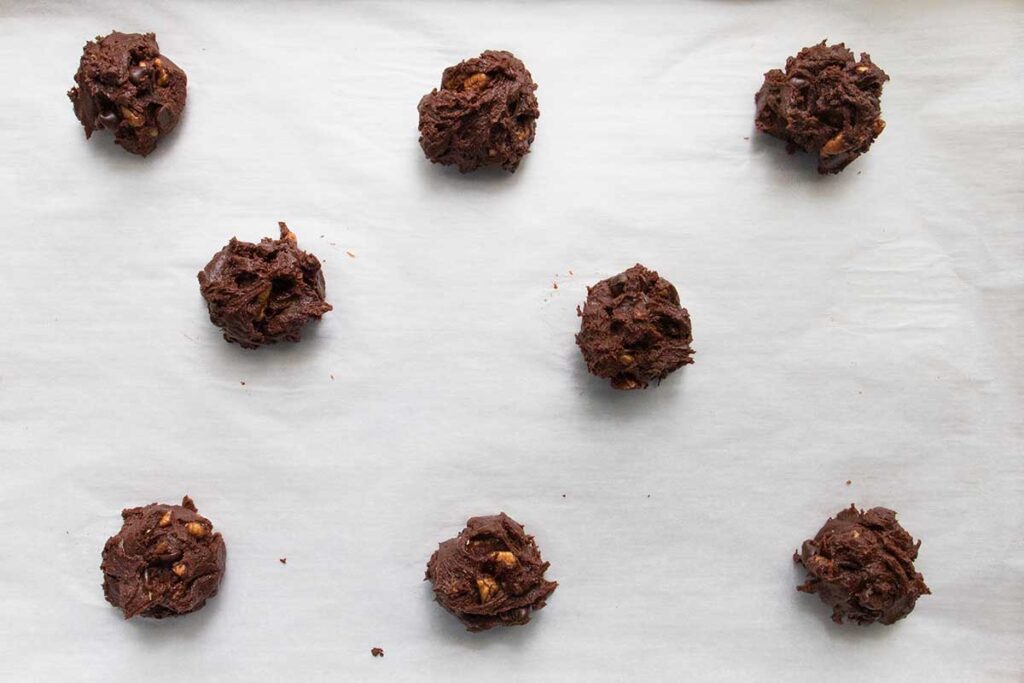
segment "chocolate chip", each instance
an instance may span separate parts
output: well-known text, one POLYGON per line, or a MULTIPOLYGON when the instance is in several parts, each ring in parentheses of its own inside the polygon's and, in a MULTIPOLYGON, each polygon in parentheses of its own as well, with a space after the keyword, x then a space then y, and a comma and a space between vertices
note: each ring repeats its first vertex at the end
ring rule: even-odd
POLYGON ((166 132, 173 128, 176 122, 176 116, 172 109, 166 106, 161 106, 156 114, 156 119, 157 125, 162 132, 166 132))
POLYGON ((627 278, 625 275, 621 274, 611 279, 609 285, 611 292, 614 296, 620 296, 624 291, 627 278))
POLYGON ((111 131, 116 130, 120 122, 119 118, 115 112, 106 112, 100 114, 97 119, 103 127, 111 131))
POLYGON ((147 70, 139 66, 136 66, 131 68, 129 75, 129 79, 135 86, 141 86, 146 81, 148 74, 147 70))

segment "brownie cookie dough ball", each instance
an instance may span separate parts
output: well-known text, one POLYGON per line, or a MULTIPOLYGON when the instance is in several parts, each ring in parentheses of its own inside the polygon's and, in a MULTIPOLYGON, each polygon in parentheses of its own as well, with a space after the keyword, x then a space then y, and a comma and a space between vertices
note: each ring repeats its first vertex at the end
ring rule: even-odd
POLYGON ((479 57, 467 60, 444 71, 440 90, 436 89, 422 98, 418 106, 420 143, 426 155, 432 162, 447 165, 455 165, 464 173, 486 166, 499 165, 512 173, 527 153, 534 138, 539 111, 535 91, 537 87, 523 63, 508 51, 485 51, 479 57))
POLYGON ((122 610, 126 619, 138 616, 161 618, 186 614, 202 608, 208 599, 216 595, 225 569, 226 549, 222 535, 213 531, 213 524, 198 513, 193 501, 187 495, 180 505, 155 504, 122 510, 123 525, 120 531, 106 542, 102 555, 103 587, 107 601, 122 610))
POLYGON ((868 54, 861 53, 860 61, 855 61, 853 53, 841 43, 830 47, 823 43, 803 49, 795 56, 787 59, 785 72, 775 69, 766 73, 763 85, 756 95, 756 125, 759 130, 786 141, 789 152, 799 149, 819 155, 818 171, 822 174, 838 173, 867 150, 886 126, 880 115, 880 99, 884 82, 890 77, 872 62, 868 54))
POLYGON ((155 149, 158 139, 166 135, 177 125, 185 105, 187 79, 185 73, 169 59, 160 53, 154 34, 124 34, 116 31, 86 44, 75 79, 76 85, 68 93, 76 115, 84 127, 87 139, 95 130, 106 129, 113 133, 115 142, 129 152, 145 156, 155 149))
POLYGON ((532 537, 526 534, 523 527, 505 514, 468 519, 466 528, 456 537, 441 543, 428 562, 426 576, 432 583, 436 601, 460 620, 469 631, 482 631, 498 626, 522 625, 528 623, 532 612, 541 609, 558 584, 543 578, 549 563, 543 561, 532 537))
POLYGON ((310 321, 317 320, 333 307, 325 301, 325 284, 319 260, 296 246, 296 236, 280 221, 281 239, 263 238, 259 244, 238 241, 235 237, 220 251, 198 275, 202 295, 207 303, 211 321, 223 330, 225 339, 249 349, 284 340, 298 343, 301 329, 310 321))
POLYGON ((796 590, 808 593, 817 593, 822 601, 833 608, 832 621, 842 624, 844 618, 866 625, 876 621, 889 625, 908 615, 913 609, 918 598, 931 592, 914 566, 920 545, 896 520, 896 512, 879 506, 862 513, 852 506, 826 522, 814 538, 804 541, 800 554, 794 554, 794 561, 807 568, 809 578, 796 590))
POLYGON ((591 374, 611 380, 613 388, 627 390, 645 388, 649 382, 662 379, 679 367, 693 362, 692 331, 689 314, 680 304, 678 293, 674 286, 655 272, 638 264, 624 272, 589 287, 587 300, 582 309, 576 308, 582 320, 581 327, 576 339, 591 374))

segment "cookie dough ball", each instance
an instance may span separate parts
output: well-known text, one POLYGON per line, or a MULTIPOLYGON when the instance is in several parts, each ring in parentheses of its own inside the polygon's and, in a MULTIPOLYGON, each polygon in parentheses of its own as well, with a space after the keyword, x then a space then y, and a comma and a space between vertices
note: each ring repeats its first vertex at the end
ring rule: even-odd
POLYGON ((822 601, 833 608, 832 621, 842 624, 844 618, 866 625, 876 621, 889 625, 908 615, 921 595, 931 594, 921 575, 913 567, 920 545, 896 520, 896 512, 879 506, 863 512, 852 505, 828 520, 815 537, 804 542, 800 553, 794 555, 794 561, 807 568, 809 578, 796 590, 808 593, 817 593, 822 601))
POLYGON ((145 156, 155 149, 158 139, 168 134, 178 123, 185 105, 187 79, 185 73, 167 57, 161 54, 154 34, 127 34, 114 31, 106 37, 99 37, 85 45, 79 68, 74 78, 76 85, 68 93, 76 115, 84 127, 87 139, 95 130, 106 129, 113 133, 115 142, 129 152, 145 156))
POLYGON ((422 98, 418 106, 420 143, 426 155, 432 162, 447 165, 455 165, 464 173, 486 166, 498 165, 513 173, 533 142, 539 110, 535 91, 537 87, 523 63, 508 51, 485 51, 478 57, 467 60, 444 71, 440 90, 436 89, 422 98))
POLYGON ((259 244, 238 241, 235 237, 220 251, 198 275, 202 295, 207 303, 211 321, 223 330, 225 339, 250 349, 284 340, 298 343, 301 329, 310 321, 317 320, 333 307, 325 301, 325 284, 319 260, 296 246, 296 236, 280 221, 281 239, 263 238, 259 244))
POLYGON ((645 388, 649 382, 662 379, 679 367, 693 362, 692 331, 689 314, 680 304, 678 293, 674 286, 655 272, 638 264, 624 272, 589 287, 587 300, 582 309, 576 307, 582 321, 576 340, 591 373, 599 377, 610 379, 613 388, 627 390, 645 388))
POLYGON ((819 158, 818 171, 822 174, 838 173, 867 150, 886 126, 880 115, 880 99, 884 82, 890 77, 872 62, 868 54, 861 53, 860 61, 855 61, 853 53, 841 43, 830 47, 823 43, 803 49, 795 56, 787 59, 785 72, 775 69, 766 73, 763 85, 756 95, 756 125, 759 130, 786 141, 790 153, 798 149, 817 154, 819 158))
POLYGON ((126 619, 138 616, 161 618, 186 614, 202 608, 208 599, 215 596, 225 570, 226 548, 221 534, 213 531, 213 524, 198 513, 193 501, 186 495, 180 505, 155 504, 122 510, 123 525, 120 531, 106 542, 102 555, 103 587, 107 601, 122 610, 126 619))
POLYGON ((469 518, 466 528, 456 537, 441 543, 428 562, 425 578, 432 582, 436 601, 461 621, 469 631, 482 631, 498 626, 522 625, 528 623, 532 612, 541 609, 558 584, 543 578, 549 564, 543 561, 532 537, 526 534, 522 526, 502 512, 498 515, 469 518))

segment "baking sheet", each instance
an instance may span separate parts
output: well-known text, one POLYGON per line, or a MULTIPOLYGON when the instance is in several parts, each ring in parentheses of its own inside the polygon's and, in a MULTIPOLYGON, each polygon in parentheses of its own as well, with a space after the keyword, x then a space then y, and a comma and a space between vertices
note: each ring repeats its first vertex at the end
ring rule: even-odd
POLYGON ((1024 636, 1022 274, 1024 11, 1017 2, 707 2, 114 3, 0 2, 0 203, 3 207, 0 385, 0 679, 10 681, 248 681, 1021 680, 1024 636), (753 134, 753 97, 763 73, 823 37, 866 51, 892 76, 882 100, 887 129, 870 153, 837 178, 818 178, 811 162, 753 134), (98 556, 123 507, 178 499, 187 492, 226 536, 230 563, 220 596, 184 620, 123 622, 102 598, 98 556), (537 80, 542 116, 533 150, 518 173, 463 176, 426 163, 417 145, 416 104, 447 66, 490 47, 515 51, 537 80), (890 628, 835 627, 818 599, 796 593, 791 551, 848 503, 891 506, 922 545, 919 566, 932 590, 908 619, 890 628), (249 352, 224 343, 207 318, 194 275, 232 234, 251 241, 274 233, 281 219, 323 260, 333 312, 300 344, 249 352), (694 320, 696 363, 646 392, 621 394, 588 376, 572 340, 585 286, 640 261, 675 282, 694 320), (506 510, 535 534, 560 588, 529 627, 473 635, 433 603, 422 569, 435 544, 459 531, 468 516, 506 510), (157 32, 160 45, 189 75, 189 103, 180 130, 148 159, 131 158, 101 134, 87 144, 65 96, 85 40, 113 29, 157 32))

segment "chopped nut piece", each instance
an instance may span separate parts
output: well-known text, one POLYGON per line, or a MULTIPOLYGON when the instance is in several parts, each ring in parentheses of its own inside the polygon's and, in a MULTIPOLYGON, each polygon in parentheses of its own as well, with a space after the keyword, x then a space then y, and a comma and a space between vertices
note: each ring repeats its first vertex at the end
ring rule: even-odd
POLYGON ((297 242, 297 238, 294 232, 291 231, 284 222, 279 222, 279 227, 281 231, 281 240, 289 240, 293 242, 297 242))
POLYGON ((127 107, 121 106, 120 110, 123 118, 131 127, 136 128, 142 127, 145 123, 145 118, 127 107))
POLYGON ((493 578, 486 576, 476 579, 476 585, 479 593, 481 604, 486 603, 499 591, 499 586, 493 578))
POLYGON ((619 360, 623 365, 628 366, 632 365, 636 359, 631 355, 627 354, 623 354, 619 356, 619 360))
POLYGON ((272 286, 269 286, 262 290, 258 296, 257 303, 259 307, 259 311, 255 318, 255 321, 261 321, 264 319, 269 298, 272 291, 272 286))
POLYGON ((187 570, 186 564, 182 563, 178 563, 173 565, 172 569, 173 573, 179 577, 183 577, 187 570))
POLYGON ((513 553, 509 551, 497 551, 491 554, 491 558, 496 562, 506 566, 507 567, 512 567, 517 563, 517 559, 513 553))
POLYGON ((822 155, 835 155, 844 152, 849 146, 844 138, 843 133, 839 133, 824 145, 821 150, 822 155))
POLYGON ((479 89, 486 85, 489 80, 488 76, 483 73, 475 73, 470 76, 464 81, 462 86, 464 90, 474 90, 479 89))
POLYGON ((167 71, 162 69, 157 69, 156 81, 157 85, 162 87, 167 85, 169 82, 169 75, 167 71))
POLYGON ((161 527, 165 527, 171 524, 172 516, 171 511, 167 510, 163 515, 159 521, 158 525, 161 527))
POLYGON ((193 521, 186 524, 186 531, 192 536, 200 538, 204 537, 207 533, 205 526, 198 522, 193 521))

